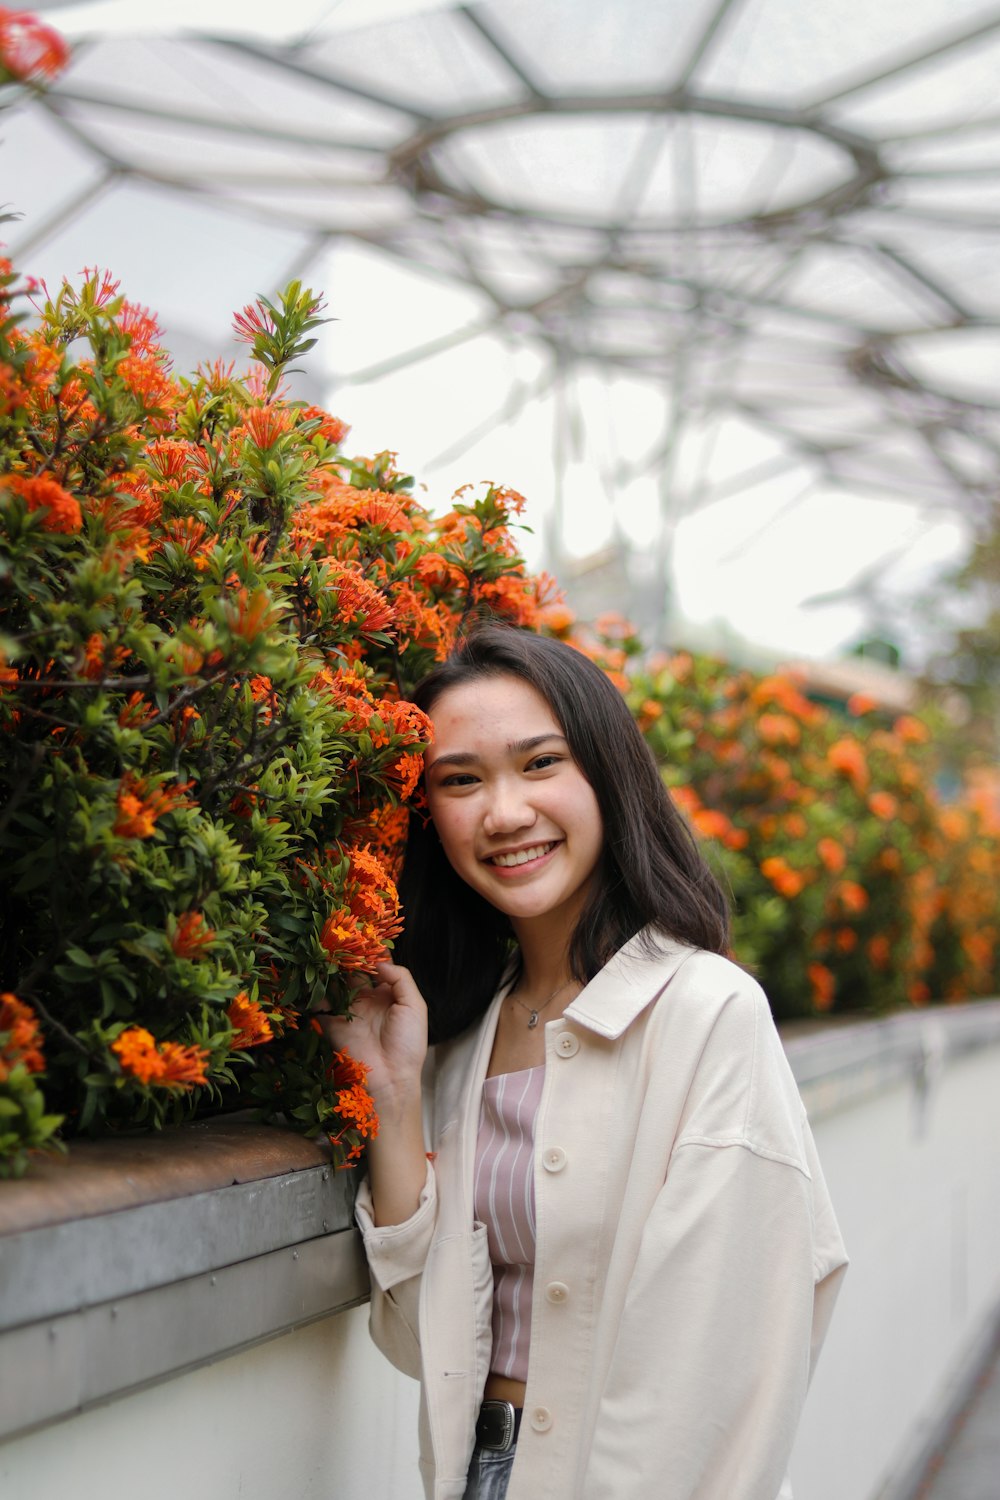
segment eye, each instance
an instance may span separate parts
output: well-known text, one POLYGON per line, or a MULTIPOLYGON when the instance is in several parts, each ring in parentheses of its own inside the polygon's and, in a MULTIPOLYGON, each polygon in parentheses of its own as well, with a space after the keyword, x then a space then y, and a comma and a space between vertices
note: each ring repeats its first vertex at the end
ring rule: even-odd
POLYGON ((476 784, 477 778, 470 773, 452 773, 440 779, 439 786, 443 788, 456 787, 463 787, 476 784))
POLYGON ((530 771, 535 770, 546 770, 558 765, 564 758, 557 754, 549 752, 535 757, 528 764, 526 769, 530 771))

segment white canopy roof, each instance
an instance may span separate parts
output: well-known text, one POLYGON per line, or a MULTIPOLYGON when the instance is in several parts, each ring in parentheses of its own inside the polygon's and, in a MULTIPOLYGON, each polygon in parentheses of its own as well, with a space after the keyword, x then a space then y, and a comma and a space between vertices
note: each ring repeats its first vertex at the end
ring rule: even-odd
POLYGON ((965 541, 996 500, 1000 326, 1000 8, 973 0, 617 0, 485 0, 467 5, 399 0, 80 0, 36 7, 77 44, 70 69, 45 99, 28 95, 2 118, 3 198, 24 215, 9 238, 23 269, 53 278, 99 261, 160 313, 181 364, 226 350, 229 311, 296 274, 325 291, 334 316, 314 370, 363 449, 391 445, 443 498, 451 484, 490 476, 524 489, 558 572, 602 546, 611 563, 593 573, 629 590, 620 606, 662 623, 663 586, 686 613, 797 650, 830 648, 862 627, 863 613, 842 597, 808 620, 796 601, 879 575, 898 593, 965 541))

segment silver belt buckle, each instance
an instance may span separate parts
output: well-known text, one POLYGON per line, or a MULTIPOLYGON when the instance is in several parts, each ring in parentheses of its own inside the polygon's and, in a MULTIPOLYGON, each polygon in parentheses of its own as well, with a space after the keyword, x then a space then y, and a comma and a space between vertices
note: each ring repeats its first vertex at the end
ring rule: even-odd
POLYGON ((477 1441, 480 1447, 497 1452, 507 1452, 513 1447, 515 1440, 515 1408, 512 1402, 490 1399, 481 1405, 480 1422, 477 1426, 477 1441))

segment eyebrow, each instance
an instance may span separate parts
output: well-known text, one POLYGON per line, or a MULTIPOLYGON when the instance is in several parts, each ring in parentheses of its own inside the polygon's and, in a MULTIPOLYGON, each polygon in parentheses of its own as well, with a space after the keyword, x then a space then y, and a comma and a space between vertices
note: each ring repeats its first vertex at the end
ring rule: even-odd
MULTIPOLYGON (((510 754, 517 756, 529 753, 544 743, 556 741, 567 745, 565 736, 557 732, 549 732, 516 741, 508 742, 506 749, 510 754)), ((442 755, 434 758, 429 769, 433 771, 440 767, 466 766, 477 762, 478 758, 474 753, 458 751, 442 755)))

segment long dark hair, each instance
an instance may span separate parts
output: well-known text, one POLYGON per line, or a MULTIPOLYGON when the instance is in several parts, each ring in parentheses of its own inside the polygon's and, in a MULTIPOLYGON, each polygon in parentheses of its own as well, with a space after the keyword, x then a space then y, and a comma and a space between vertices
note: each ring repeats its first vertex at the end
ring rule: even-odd
MULTIPOLYGON (((627 940, 648 926, 694 946, 722 953, 728 950, 729 926, 727 899, 667 793, 654 760, 620 694, 594 662, 566 644, 505 625, 478 625, 417 688, 412 698, 427 713, 448 689, 488 676, 505 675, 523 679, 545 699, 566 736, 572 754, 596 795, 603 823, 604 845, 593 887, 572 934, 569 957, 571 971, 582 984, 590 980, 627 940)), ((393 957, 410 968, 429 1005, 432 1041, 456 1036, 483 1013, 495 993, 513 950, 513 934, 508 918, 467 885, 452 869, 431 823, 413 813, 400 886, 406 925, 393 957)))

